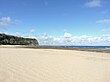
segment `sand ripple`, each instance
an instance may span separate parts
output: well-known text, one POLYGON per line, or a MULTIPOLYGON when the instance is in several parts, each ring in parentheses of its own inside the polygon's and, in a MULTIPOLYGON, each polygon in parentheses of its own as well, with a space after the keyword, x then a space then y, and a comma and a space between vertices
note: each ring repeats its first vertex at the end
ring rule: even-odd
POLYGON ((110 82, 110 54, 105 53, 87 52, 83 51, 61 50, 43 49, 31 49, 13 48, 1 48, 0 51, 0 82, 110 82))

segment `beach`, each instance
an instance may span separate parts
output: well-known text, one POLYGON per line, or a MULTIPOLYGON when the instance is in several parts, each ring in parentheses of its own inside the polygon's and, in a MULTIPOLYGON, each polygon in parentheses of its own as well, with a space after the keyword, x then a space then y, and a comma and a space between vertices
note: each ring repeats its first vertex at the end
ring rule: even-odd
POLYGON ((9 48, 11 47, 5 48, 1 47, 0 50, 0 82, 110 82, 110 53, 88 52, 86 51, 68 50, 50 49, 40 49, 22 48, 9 48))

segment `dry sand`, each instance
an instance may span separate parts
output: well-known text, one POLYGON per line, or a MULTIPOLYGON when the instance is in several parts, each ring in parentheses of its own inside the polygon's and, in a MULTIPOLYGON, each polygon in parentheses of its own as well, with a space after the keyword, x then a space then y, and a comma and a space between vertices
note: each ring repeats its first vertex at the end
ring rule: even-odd
POLYGON ((110 54, 105 53, 89 52, 83 51, 65 50, 46 49, 34 49, 16 48, 0 48, 0 82, 110 82, 110 54))

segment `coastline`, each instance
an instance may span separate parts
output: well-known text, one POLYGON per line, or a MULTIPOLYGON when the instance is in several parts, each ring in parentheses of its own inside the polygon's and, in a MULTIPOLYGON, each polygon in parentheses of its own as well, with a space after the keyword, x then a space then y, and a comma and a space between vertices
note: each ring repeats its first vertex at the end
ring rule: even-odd
POLYGON ((106 53, 110 53, 110 50, 108 49, 103 49, 89 48, 73 48, 75 47, 71 48, 72 47, 68 48, 70 47, 66 48, 68 47, 56 46, 42 46, 38 45, 40 46, 27 45, 0 45, 0 48, 26 48, 39 49, 54 49, 67 50, 75 50, 82 51, 95 52, 106 53))

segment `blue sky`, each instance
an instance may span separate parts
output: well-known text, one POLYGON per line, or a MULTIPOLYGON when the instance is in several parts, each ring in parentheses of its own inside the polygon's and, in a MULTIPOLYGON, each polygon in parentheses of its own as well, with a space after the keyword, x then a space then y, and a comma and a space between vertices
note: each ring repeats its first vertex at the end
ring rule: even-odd
POLYGON ((32 37, 37 38, 40 44, 43 45, 110 45, 110 4, 109 6, 110 0, 0 0, 0 32, 3 33, 11 34, 26 37, 32 37))

